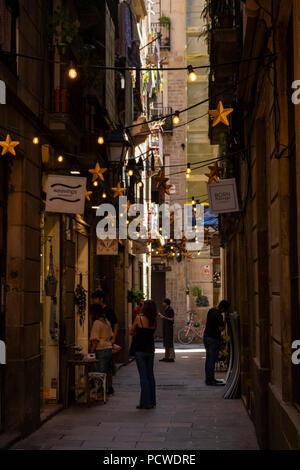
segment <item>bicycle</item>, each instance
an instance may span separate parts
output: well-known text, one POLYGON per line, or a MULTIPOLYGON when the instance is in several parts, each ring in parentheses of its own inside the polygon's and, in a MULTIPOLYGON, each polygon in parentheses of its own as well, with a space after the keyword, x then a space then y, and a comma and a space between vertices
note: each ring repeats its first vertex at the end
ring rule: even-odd
POLYGON ((196 337, 203 338, 204 331, 205 329, 205 325, 203 324, 199 324, 195 322, 191 317, 186 326, 187 327, 181 328, 178 332, 178 341, 182 344, 191 344, 196 337))

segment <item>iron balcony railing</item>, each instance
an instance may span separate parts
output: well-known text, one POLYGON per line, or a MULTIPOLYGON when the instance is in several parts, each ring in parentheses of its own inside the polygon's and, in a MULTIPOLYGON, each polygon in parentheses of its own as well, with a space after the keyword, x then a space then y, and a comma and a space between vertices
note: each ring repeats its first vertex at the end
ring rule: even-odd
POLYGON ((171 25, 168 23, 161 23, 157 22, 159 23, 151 23, 151 30, 153 34, 154 32, 154 36, 159 36, 160 49, 163 50, 170 50, 171 48, 171 25))
MULTIPOLYGON (((157 119, 164 116, 169 115, 171 115, 173 111, 171 107, 154 107, 149 109, 149 119, 157 119)), ((173 121, 172 116, 171 116, 164 119, 163 122, 162 128, 164 133, 172 134, 173 132, 173 121)))
POLYGON ((216 1, 212 1, 210 4, 209 14, 212 22, 212 29, 221 28, 233 28, 238 27, 241 21, 241 4, 240 0, 218 0, 216 1))

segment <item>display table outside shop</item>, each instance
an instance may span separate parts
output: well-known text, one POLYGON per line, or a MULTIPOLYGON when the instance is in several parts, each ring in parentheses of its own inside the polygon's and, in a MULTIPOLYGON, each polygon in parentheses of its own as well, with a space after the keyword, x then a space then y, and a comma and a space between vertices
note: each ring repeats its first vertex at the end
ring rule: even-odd
MULTIPOLYGON (((68 407, 69 397, 69 391, 72 390, 79 389, 82 387, 70 386, 69 384, 70 370, 71 366, 75 368, 83 365, 84 369, 85 385, 83 389, 85 390, 87 401, 89 407, 91 402, 90 397, 89 378, 88 374, 90 369, 91 371, 91 367, 96 365, 99 361, 95 359, 87 359, 77 360, 73 359, 75 360, 68 360, 67 365, 66 389, 66 395, 65 393, 66 398, 65 407, 67 408, 68 407)), ((93 372, 95 368, 96 367, 93 367, 93 372)))

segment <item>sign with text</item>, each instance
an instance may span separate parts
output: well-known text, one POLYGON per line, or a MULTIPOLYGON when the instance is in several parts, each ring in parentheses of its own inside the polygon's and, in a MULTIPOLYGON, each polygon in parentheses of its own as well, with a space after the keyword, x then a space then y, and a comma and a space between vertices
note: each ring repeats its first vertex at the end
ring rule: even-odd
POLYGON ((0 104, 6 104, 6 86, 4 81, 0 80, 0 104))
POLYGON ((229 179, 221 180, 217 183, 212 183, 207 185, 209 202, 210 206, 210 213, 213 214, 235 212, 239 212, 239 206, 238 199, 237 195, 236 182, 235 178, 229 179))
POLYGON ((172 271, 172 267, 164 264, 153 264, 152 267, 152 271, 157 272, 168 272, 172 271))
POLYGON ((46 212, 54 212, 65 213, 80 214, 84 213, 86 189, 86 177, 78 177, 58 175, 48 175, 48 183, 46 205, 46 212))

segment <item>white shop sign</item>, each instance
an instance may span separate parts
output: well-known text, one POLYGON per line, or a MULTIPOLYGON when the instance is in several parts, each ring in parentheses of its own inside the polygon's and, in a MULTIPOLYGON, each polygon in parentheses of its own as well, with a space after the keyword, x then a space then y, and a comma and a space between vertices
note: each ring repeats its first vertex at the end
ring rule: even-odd
POLYGON ((6 104, 6 85, 4 81, 0 80, 0 104, 6 104))
POLYGON ((213 214, 235 212, 239 212, 239 206, 238 199, 237 195, 236 182, 235 178, 230 179, 220 180, 219 183, 212 183, 207 185, 209 202, 210 206, 210 213, 213 214))
POLYGON ((72 213, 73 214, 84 214, 86 190, 86 177, 79 177, 56 175, 49 175, 48 178, 47 197, 46 202, 46 212, 72 213))

